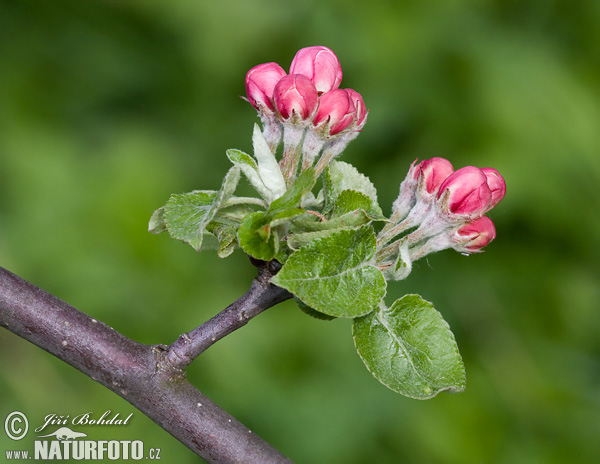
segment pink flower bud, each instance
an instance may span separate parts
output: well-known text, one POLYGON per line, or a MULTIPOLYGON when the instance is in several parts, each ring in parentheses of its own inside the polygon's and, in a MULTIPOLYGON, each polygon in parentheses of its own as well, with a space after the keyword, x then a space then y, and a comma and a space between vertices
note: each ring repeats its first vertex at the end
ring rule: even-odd
POLYGON ((483 216, 460 227, 452 234, 451 239, 455 250, 466 253, 481 252, 483 248, 496 238, 496 232, 495 227, 491 219, 486 216, 483 216))
POLYGON ((267 109, 271 111, 274 111, 273 100, 273 92, 276 85, 286 74, 284 70, 277 63, 272 62, 258 65, 249 70, 246 76, 245 82, 246 88, 246 93, 249 101, 256 109, 261 110, 267 109))
POLYGON ((287 122, 291 120, 295 116, 301 120, 306 120, 312 117, 318 103, 318 93, 312 81, 305 76, 296 74, 283 77, 275 87, 273 95, 276 108, 283 119, 287 122))
POLYGON ((356 120, 356 108, 352 99, 348 92, 342 89, 338 89, 325 93, 320 98, 319 105, 313 121, 313 126, 319 126, 323 124, 327 125, 329 135, 334 135, 348 128, 356 120))
POLYGON ((487 177, 481 169, 471 166, 467 166, 455 171, 443 181, 439 188, 437 196, 439 206, 442 212, 451 216, 457 216, 475 219, 481 216, 488 210, 492 197, 491 191, 487 182, 487 177))
POLYGON ((338 59, 334 52, 328 48, 323 46, 314 46, 300 49, 296 54, 290 66, 290 74, 301 74, 309 78, 314 84, 319 93, 324 93, 338 88, 342 79, 342 70, 338 59))
POLYGON ((355 129, 360 131, 366 122, 368 111, 361 95, 361 94, 352 89, 345 89, 348 93, 353 102, 356 109, 356 124, 355 129))
POLYGON ((417 167, 414 174, 415 179, 422 178, 422 184, 428 194, 433 195, 437 194, 439 187, 454 171, 452 164, 446 159, 439 157, 435 157, 430 159, 422 161, 417 167))
POLYGON ((487 182, 492 194, 492 198, 488 210, 489 210, 496 206, 504 197, 506 192, 506 185, 504 179, 495 168, 483 168, 481 169, 487 177, 487 182))

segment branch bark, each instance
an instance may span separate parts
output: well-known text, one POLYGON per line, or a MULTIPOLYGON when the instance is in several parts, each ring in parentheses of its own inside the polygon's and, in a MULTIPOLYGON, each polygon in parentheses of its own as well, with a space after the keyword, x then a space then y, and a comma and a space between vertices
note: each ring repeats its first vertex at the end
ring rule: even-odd
POLYGON ((61 359, 125 399, 193 451, 209 462, 222 463, 282 463, 291 461, 270 445, 207 398, 186 380, 184 368, 199 354, 219 339, 247 323, 250 319, 264 310, 290 297, 286 291, 267 282, 275 269, 268 263, 257 263, 259 274, 246 294, 221 313, 186 336, 181 337, 169 347, 162 345, 144 345, 130 339, 23 279, 0 267, 0 325, 61 359))

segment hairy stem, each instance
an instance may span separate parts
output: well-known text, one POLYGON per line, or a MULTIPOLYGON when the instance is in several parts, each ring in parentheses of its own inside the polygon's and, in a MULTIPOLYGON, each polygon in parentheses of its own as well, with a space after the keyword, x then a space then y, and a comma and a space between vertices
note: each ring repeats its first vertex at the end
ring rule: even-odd
POLYGON ((279 463, 290 462, 287 458, 207 398, 186 380, 184 371, 175 369, 167 359, 168 351, 163 345, 148 346, 131 340, 100 321, 94 319, 34 285, 0 267, 0 325, 52 354, 79 370, 125 399, 188 447, 209 462, 224 463, 279 463))

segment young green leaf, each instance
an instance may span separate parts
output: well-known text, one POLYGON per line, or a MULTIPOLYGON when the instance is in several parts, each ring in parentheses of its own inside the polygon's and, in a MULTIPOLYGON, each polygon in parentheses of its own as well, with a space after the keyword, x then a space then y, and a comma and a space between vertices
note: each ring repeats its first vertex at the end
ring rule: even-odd
POLYGON ((245 204, 240 204, 238 205, 226 206, 219 209, 214 219, 219 222, 233 225, 235 224, 239 225, 245 216, 256 211, 251 205, 245 204))
POLYGON ((316 181, 315 176, 315 172, 313 168, 308 168, 299 176, 285 193, 279 198, 272 202, 267 213, 270 214, 275 214, 281 211, 287 210, 298 207, 300 205, 302 197, 312 189, 316 181))
POLYGON ((326 170, 323 177, 325 201, 327 212, 333 208, 339 195, 345 190, 354 190, 362 193, 373 200, 374 204, 378 205, 376 189, 369 179, 361 173, 353 166, 347 163, 339 161, 332 161, 326 170))
POLYGON ((188 193, 171 195, 165 207, 165 212, 164 216, 168 231, 173 238, 187 242, 197 251, 201 250, 204 231, 204 227, 211 221, 217 210, 218 198, 218 192, 214 191, 195 191, 188 193))
POLYGON ((258 171, 263 183, 272 194, 272 200, 280 197, 285 193, 286 187, 284 178, 278 163, 274 155, 271 151, 258 125, 259 124, 255 124, 253 130, 253 142, 254 154, 258 164, 258 171))
POLYGON ((271 227, 270 222, 270 218, 263 212, 257 212, 247 215, 242 221, 238 233, 238 237, 241 248, 248 254, 257 259, 268 261, 272 260, 277 254, 279 247, 279 238, 276 229, 271 227))
POLYGON ((157 209, 153 214, 150 219, 148 227, 148 231, 154 234, 158 234, 166 230, 167 230, 166 225, 164 221, 164 206, 157 209))
POLYGON ((207 228, 207 230, 215 236, 218 241, 217 254, 220 258, 228 257, 234 251, 237 244, 237 227, 232 225, 224 224, 216 222, 211 222, 207 228))
POLYGON ((274 194, 265 185, 259 173, 256 161, 249 155, 237 149, 228 149, 226 152, 228 158, 236 167, 240 168, 242 173, 243 173, 254 188, 265 201, 270 202, 274 199, 274 194))
POLYGON ((400 245, 397 256, 389 263, 389 266, 383 268, 382 271, 386 280, 403 280, 412 272, 412 261, 410 257, 409 247, 409 243, 407 242, 400 245))
POLYGON ((372 198, 361 192, 354 190, 348 189, 342 191, 335 200, 332 213, 332 217, 338 217, 350 212, 357 210, 364 210, 372 220, 386 220, 380 207, 372 198))
POLYGON ((315 215, 309 214, 305 214, 294 219, 293 223, 298 231, 319 231, 339 229, 355 228, 368 223, 371 221, 364 210, 355 210, 338 217, 334 217, 328 220, 319 220, 315 215))
POLYGON ((418 295, 406 295, 393 303, 392 308, 375 311, 368 315, 354 320, 353 333, 356 348, 367 368, 378 380, 389 388, 406 396, 417 399, 430 399, 442 391, 459 392, 464 390, 466 381, 464 367, 454 336, 447 323, 439 312, 435 310, 432 304, 424 300, 418 295))
POLYGON ((234 192, 240 177, 240 169, 234 166, 227 174, 219 191, 195 191, 183 194, 175 194, 171 196, 164 208, 164 221, 169 232, 173 238, 185 241, 198 251, 202 248, 203 235, 205 228, 214 218, 223 202, 227 200, 234 192))
POLYGON ((370 263, 376 249, 376 241, 372 226, 363 226, 357 229, 341 230, 326 237, 314 240, 291 255, 282 268, 271 280, 275 284, 288 290, 312 308, 329 316, 342 317, 355 317, 369 313, 382 300, 386 290, 386 283, 381 271, 370 263))
POLYGON ((309 232, 296 233, 290 234, 287 238, 287 245, 293 250, 297 250, 307 245, 314 240, 326 237, 331 235, 339 231, 341 229, 331 229, 329 230, 325 230, 309 232))

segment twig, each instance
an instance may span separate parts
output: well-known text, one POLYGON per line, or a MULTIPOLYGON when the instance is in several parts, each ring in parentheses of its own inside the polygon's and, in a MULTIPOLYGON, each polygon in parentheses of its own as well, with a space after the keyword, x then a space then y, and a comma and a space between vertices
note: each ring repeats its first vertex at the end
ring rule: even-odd
POLYGON ((199 355, 219 340, 232 332, 245 325, 253 318, 265 310, 279 303, 288 299, 292 296, 288 291, 269 283, 270 278, 280 269, 281 265, 275 261, 267 262, 255 260, 252 262, 258 267, 259 275, 253 281, 248 291, 241 297, 221 312, 194 330, 181 336, 167 348, 166 359, 174 369, 183 370, 199 355))
MULTIPOLYGON (((166 347, 159 345, 148 346, 135 342, 32 284, 0 267, 0 325, 52 354, 79 370, 125 399, 192 450, 209 462, 222 463, 282 463, 291 461, 207 398, 186 380, 184 371, 175 369, 166 359, 166 347)), ((262 302, 281 300, 282 294, 273 286, 265 285, 260 299, 250 299, 256 307, 262 302), (269 299, 268 294, 276 294, 279 298, 269 299)))

